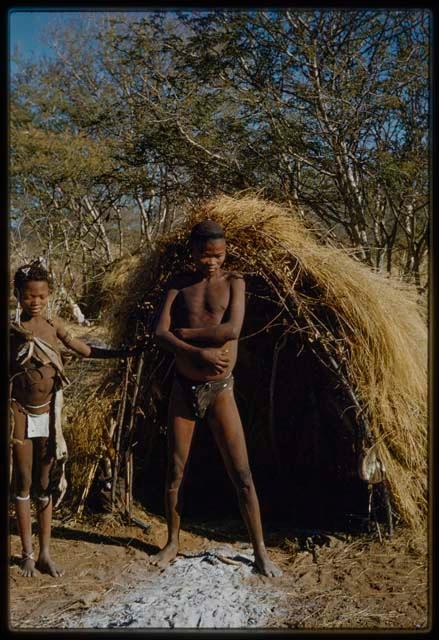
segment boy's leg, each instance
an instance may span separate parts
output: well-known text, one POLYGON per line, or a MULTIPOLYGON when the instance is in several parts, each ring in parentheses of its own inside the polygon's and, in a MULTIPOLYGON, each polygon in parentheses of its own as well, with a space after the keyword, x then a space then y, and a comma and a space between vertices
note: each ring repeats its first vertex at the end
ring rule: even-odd
POLYGON ((180 525, 182 506, 182 486, 189 456, 195 423, 195 417, 185 398, 179 383, 174 383, 170 398, 168 413, 168 463, 165 493, 165 510, 168 528, 168 538, 165 547, 151 559, 151 563, 163 568, 176 557, 178 550, 180 525))
POLYGON ((51 536, 52 508, 52 497, 48 492, 50 472, 54 462, 54 459, 50 451, 48 438, 36 438, 36 462, 38 466, 37 507, 38 530, 39 540, 39 554, 36 566, 41 572, 49 574, 54 577, 58 577, 64 575, 64 570, 57 566, 51 558, 49 549, 51 536))
POLYGON ((25 415, 19 410, 15 403, 11 403, 14 414, 14 438, 21 440, 23 444, 13 444, 13 455, 16 483, 15 509, 17 518, 17 523, 22 545, 22 553, 23 559, 21 565, 21 574, 26 577, 32 577, 35 572, 35 562, 32 551, 32 533, 31 524, 30 491, 32 479, 32 465, 33 447, 32 440, 25 439, 26 419, 25 415))
POLYGON ((208 413, 208 420, 228 472, 237 492, 241 512, 249 533, 250 538, 254 549, 256 565, 262 574, 269 576, 277 576, 283 573, 269 558, 264 543, 259 504, 249 465, 246 443, 242 425, 232 390, 226 390, 219 393, 215 399, 208 413))

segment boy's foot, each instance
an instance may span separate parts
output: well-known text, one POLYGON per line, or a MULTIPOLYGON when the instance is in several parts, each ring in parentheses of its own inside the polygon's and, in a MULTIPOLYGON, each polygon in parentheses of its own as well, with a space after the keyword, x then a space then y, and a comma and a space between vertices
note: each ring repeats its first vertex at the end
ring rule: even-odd
POLYGON ((40 554, 38 560, 36 564, 36 568, 43 573, 47 573, 53 577, 60 577, 64 575, 64 570, 58 567, 53 561, 48 554, 40 554))
POLYGON ((270 560, 267 553, 261 554, 255 554, 255 564, 260 573, 266 576, 273 577, 278 577, 282 575, 282 570, 270 560))
POLYGON ((174 560, 177 555, 178 551, 178 546, 171 544, 167 544, 160 552, 153 556, 151 560, 151 564, 155 565, 161 568, 165 568, 172 560, 174 560))
POLYGON ((20 574, 24 577, 33 577, 35 574, 35 561, 33 553, 24 553, 20 562, 20 574))

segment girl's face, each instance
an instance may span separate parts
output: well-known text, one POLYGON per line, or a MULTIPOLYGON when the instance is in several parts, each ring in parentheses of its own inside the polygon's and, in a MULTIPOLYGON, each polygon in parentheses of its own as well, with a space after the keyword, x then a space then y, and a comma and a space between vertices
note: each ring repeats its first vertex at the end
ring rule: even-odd
POLYGON ((49 294, 49 286, 47 281, 33 280, 26 282, 19 296, 20 303, 25 313, 32 317, 40 316, 46 307, 48 302, 49 294))
POLYGON ((224 262, 226 255, 226 241, 222 238, 209 240, 201 243, 194 243, 192 247, 192 254, 194 262, 197 268, 204 276, 211 277, 219 271, 224 262))

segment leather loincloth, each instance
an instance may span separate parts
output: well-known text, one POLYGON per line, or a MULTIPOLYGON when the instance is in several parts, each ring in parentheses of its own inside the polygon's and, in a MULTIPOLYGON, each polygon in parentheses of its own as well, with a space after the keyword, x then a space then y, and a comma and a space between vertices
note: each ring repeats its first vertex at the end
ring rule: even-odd
POLYGON ((204 382, 195 382, 185 377, 177 371, 175 373, 175 381, 180 387, 187 400, 194 411, 196 418, 201 419, 205 416, 207 411, 214 401, 219 393, 227 389, 233 390, 234 378, 231 372, 226 378, 204 382))
MULTIPOLYGON (((33 335, 29 330, 25 329, 19 324, 11 322, 11 330, 22 337, 24 341, 22 347, 18 352, 16 361, 13 365, 13 374, 10 379, 10 401, 18 402, 12 398, 12 379, 18 375, 26 375, 26 368, 33 368, 31 364, 32 360, 41 365, 51 364, 57 372, 56 383, 49 410, 49 439, 55 461, 51 471, 50 485, 55 507, 60 503, 66 491, 67 485, 65 470, 65 466, 68 454, 65 440, 62 430, 63 387, 70 383, 64 372, 62 360, 59 353, 53 346, 43 339, 33 335)), ((14 437, 15 426, 14 421, 14 415, 11 406, 11 444, 20 444, 14 437)), ((26 437, 28 437, 28 419, 27 421, 26 437)), ((25 409, 24 414, 29 412, 25 409)))

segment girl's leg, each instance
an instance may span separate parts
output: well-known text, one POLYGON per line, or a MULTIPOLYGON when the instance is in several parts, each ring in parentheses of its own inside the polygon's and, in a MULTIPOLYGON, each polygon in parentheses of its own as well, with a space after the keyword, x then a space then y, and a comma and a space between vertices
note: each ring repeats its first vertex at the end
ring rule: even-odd
POLYGON ((36 450, 36 463, 38 467, 37 508, 38 529, 39 541, 39 554, 36 566, 41 572, 48 573, 55 578, 64 575, 64 570, 57 566, 51 558, 49 549, 51 536, 52 508, 52 497, 48 492, 50 472, 54 462, 54 459, 49 450, 49 438, 35 438, 36 450))
POLYGON ((22 545, 22 553, 21 574, 26 577, 32 577, 35 572, 35 562, 32 551, 32 533, 31 524, 30 491, 32 479, 32 467, 33 445, 31 439, 25 439, 26 417, 18 408, 15 403, 11 403, 14 414, 14 438, 23 442, 21 444, 13 444, 13 455, 16 485, 15 508, 19 533, 22 545))
POLYGON ((175 558, 178 552, 179 537, 182 503, 181 489, 189 456, 195 423, 194 417, 186 402, 179 384, 174 384, 170 399, 168 414, 168 464, 165 494, 165 507, 168 529, 168 538, 165 547, 153 557, 151 563, 163 568, 175 558))

